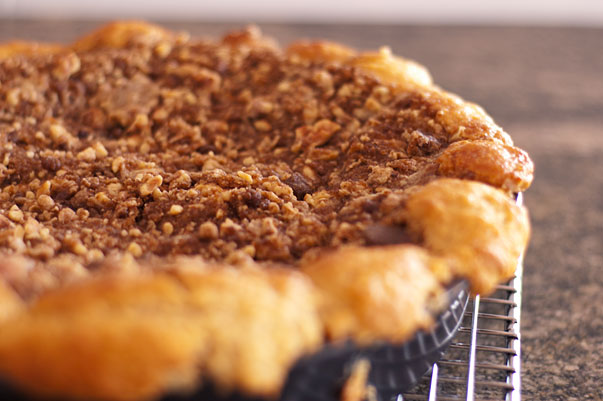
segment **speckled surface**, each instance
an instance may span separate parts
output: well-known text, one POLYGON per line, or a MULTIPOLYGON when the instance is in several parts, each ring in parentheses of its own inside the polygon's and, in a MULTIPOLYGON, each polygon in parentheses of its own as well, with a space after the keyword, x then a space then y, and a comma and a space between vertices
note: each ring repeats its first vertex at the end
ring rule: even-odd
MULTIPOLYGON (((533 236, 525 263, 522 321, 522 393, 525 400, 603 400, 603 252, 603 46, 603 30, 560 28, 342 26, 338 25, 263 25, 264 31, 285 42, 301 37, 329 38, 362 48, 374 48, 388 43, 395 52, 415 59, 427 65, 440 85, 484 106, 514 138, 516 143, 529 151, 536 164, 536 180, 524 198, 532 216, 533 236)), ((28 22, 0 21, 0 41, 13 37, 62 41, 72 39, 96 24, 83 22, 28 22)), ((214 24, 188 22, 169 25, 198 34, 216 35, 242 23, 214 24)))

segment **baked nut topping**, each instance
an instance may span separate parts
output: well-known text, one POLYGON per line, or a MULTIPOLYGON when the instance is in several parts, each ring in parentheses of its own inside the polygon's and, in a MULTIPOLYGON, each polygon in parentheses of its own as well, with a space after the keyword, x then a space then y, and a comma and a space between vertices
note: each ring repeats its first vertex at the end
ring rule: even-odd
POLYGON ((0 47, 0 377, 35 395, 73 399, 148 400, 170 391, 186 391, 209 379, 224 391, 239 390, 252 395, 277 396, 292 364, 303 354, 315 351, 325 343, 350 339, 366 345, 376 341, 404 341, 420 328, 428 328, 443 289, 455 279, 467 279, 475 292, 489 293, 499 281, 509 278, 529 238, 527 211, 513 203, 510 195, 529 187, 534 167, 527 154, 480 108, 436 87, 425 67, 394 55, 387 48, 366 54, 329 42, 296 42, 284 51, 254 28, 228 34, 219 42, 196 40, 141 22, 116 22, 66 46, 13 42, 0 47))

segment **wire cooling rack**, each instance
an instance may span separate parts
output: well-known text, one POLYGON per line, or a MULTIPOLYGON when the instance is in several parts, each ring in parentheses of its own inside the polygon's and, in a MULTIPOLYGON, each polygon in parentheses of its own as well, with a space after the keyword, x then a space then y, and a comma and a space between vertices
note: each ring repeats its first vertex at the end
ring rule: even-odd
MULTIPOLYGON (((521 401, 520 384, 520 317, 523 264, 520 258, 515 277, 506 284, 498 286, 494 294, 488 297, 475 296, 469 303, 459 332, 442 359, 435 364, 412 392, 399 396, 397 401, 425 400, 430 401, 492 401, 496 400, 521 401)), ((522 204, 521 193, 516 204, 522 204)))

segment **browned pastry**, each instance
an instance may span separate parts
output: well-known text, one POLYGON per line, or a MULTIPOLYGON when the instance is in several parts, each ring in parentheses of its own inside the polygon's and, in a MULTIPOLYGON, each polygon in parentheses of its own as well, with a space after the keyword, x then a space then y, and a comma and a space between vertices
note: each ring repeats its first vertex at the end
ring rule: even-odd
POLYGON ((322 341, 322 329, 316 313, 311 285, 301 275, 292 271, 264 271, 251 268, 204 267, 202 263, 181 260, 177 270, 164 273, 105 276, 45 293, 26 311, 11 319, 0 337, 0 364, 3 370, 9 370, 11 380, 41 396, 60 396, 71 399, 97 399, 138 400, 157 396, 167 389, 192 390, 202 374, 209 376, 225 388, 238 388, 256 394, 270 394, 284 379, 286 372, 282 367, 290 365, 296 356, 316 348, 322 341))
POLYGON ((78 400, 149 400, 171 391, 190 391, 209 379, 225 392, 237 389, 247 394, 276 397, 291 366, 301 355, 318 350, 323 343, 350 339, 365 344, 377 341, 404 341, 418 329, 429 327, 445 287, 454 279, 467 279, 475 292, 489 293, 497 283, 512 276, 514 267, 529 238, 527 212, 512 202, 511 195, 530 186, 533 167, 527 154, 513 145, 510 137, 480 108, 434 86, 428 72, 417 63, 394 56, 386 49, 366 54, 329 42, 297 42, 284 51, 254 29, 231 33, 218 42, 194 40, 142 22, 113 23, 67 46, 15 42, 0 47, 0 378, 38 396, 78 400))

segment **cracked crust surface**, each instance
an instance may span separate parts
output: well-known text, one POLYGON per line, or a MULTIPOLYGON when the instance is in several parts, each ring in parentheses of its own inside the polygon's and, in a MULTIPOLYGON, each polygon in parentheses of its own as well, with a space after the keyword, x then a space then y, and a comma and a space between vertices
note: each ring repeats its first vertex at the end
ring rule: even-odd
POLYGON ((33 394, 74 399, 149 400, 169 391, 188 391, 209 378, 225 391, 237 390, 266 397, 278 394, 291 364, 301 355, 317 350, 324 341, 403 341, 420 328, 429 327, 438 296, 452 279, 469 279, 474 291, 487 292, 510 275, 530 235, 526 211, 511 202, 510 193, 527 189, 532 179, 532 162, 482 109, 434 86, 425 67, 391 54, 387 49, 364 53, 330 42, 295 42, 285 52, 254 29, 228 34, 220 42, 197 41, 139 21, 111 24, 65 47, 28 43, 0 45, 0 255, 0 376, 33 394))

